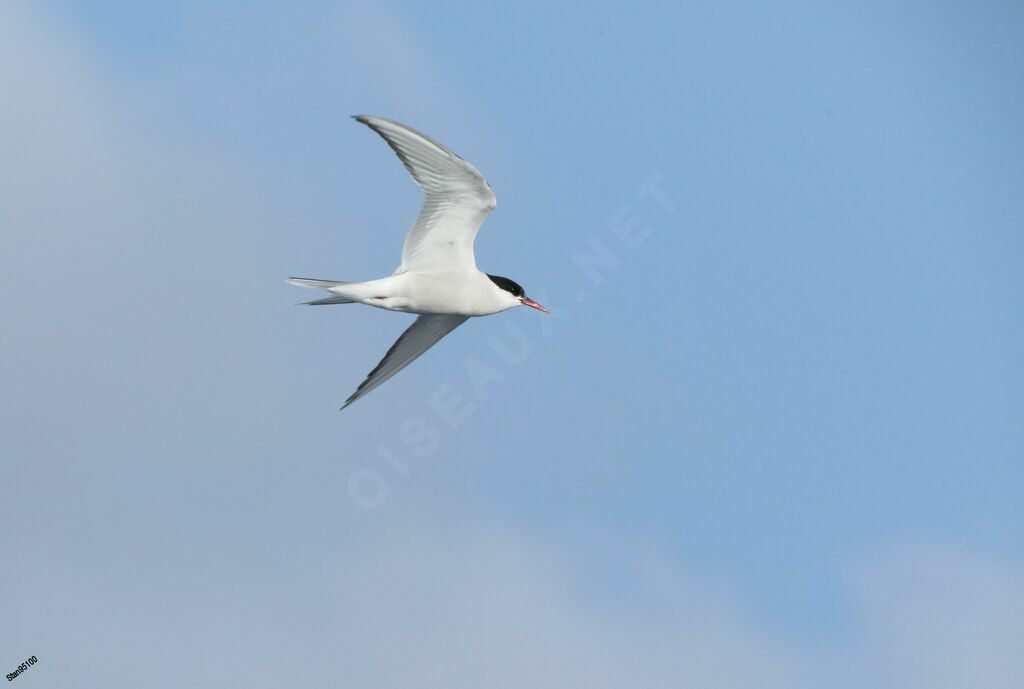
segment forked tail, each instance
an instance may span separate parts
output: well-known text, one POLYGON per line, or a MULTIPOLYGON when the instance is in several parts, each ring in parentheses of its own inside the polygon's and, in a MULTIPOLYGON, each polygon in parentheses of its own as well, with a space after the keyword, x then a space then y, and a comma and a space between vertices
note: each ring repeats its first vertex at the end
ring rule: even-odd
MULTIPOLYGON (((314 279, 292 277, 287 280, 290 284, 299 286, 325 290, 330 291, 331 288, 352 283, 348 282, 314 279)), ((303 303, 306 305, 323 305, 355 303, 355 300, 335 294, 326 298, 303 303)))

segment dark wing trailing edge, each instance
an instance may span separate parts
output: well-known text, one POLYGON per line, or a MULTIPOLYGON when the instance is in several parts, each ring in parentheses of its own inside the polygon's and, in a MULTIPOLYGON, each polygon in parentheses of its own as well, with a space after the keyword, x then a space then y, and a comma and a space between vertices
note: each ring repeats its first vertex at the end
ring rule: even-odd
POLYGON ((453 315, 420 315, 416 320, 397 340, 379 363, 346 401, 341 410, 370 392, 403 369, 449 333, 468 319, 468 317, 453 315))

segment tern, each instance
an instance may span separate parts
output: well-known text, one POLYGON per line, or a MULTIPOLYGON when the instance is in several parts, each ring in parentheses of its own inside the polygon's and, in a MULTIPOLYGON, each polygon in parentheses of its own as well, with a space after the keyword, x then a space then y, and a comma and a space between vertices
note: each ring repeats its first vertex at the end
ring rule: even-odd
POLYGON ((484 177, 474 166, 428 136, 408 126, 384 118, 356 115, 354 119, 372 129, 392 148, 426 198, 405 239, 400 264, 391 276, 364 282, 350 282, 292 277, 287 281, 294 285, 325 290, 329 296, 305 304, 320 305, 359 303, 393 311, 412 313, 419 315, 342 406, 341 410, 383 384, 469 318, 495 314, 521 305, 547 312, 546 308, 528 297, 521 286, 509 278, 483 273, 476 266, 473 245, 479 229, 496 205, 496 198, 484 177))

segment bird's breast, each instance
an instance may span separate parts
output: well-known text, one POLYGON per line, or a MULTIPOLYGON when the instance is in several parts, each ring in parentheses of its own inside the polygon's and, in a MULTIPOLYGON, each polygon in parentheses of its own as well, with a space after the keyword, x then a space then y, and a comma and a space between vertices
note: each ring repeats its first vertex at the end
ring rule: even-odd
POLYGON ((470 317, 488 315, 504 310, 504 306, 495 298, 494 291, 486 277, 482 274, 464 273, 460 272, 440 274, 407 274, 408 291, 403 296, 409 298, 403 309, 417 313, 436 314, 456 314, 470 317))

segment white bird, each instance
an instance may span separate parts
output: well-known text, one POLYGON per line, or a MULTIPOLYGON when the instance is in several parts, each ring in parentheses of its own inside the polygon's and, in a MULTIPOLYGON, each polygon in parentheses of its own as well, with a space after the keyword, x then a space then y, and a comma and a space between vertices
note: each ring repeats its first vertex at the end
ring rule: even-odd
POLYGON ((313 305, 360 303, 385 309, 419 314, 418 318, 397 340, 379 363, 346 401, 342 409, 367 394, 393 376, 470 317, 492 315, 516 306, 524 305, 546 312, 546 308, 526 296, 522 287, 510 279, 481 272, 476 266, 473 245, 479 228, 496 205, 494 194, 483 176, 469 163, 426 135, 400 123, 377 117, 358 115, 353 118, 368 126, 383 138, 394 151, 425 195, 425 201, 405 239, 401 262, 392 276, 365 282, 348 282, 290 277, 290 284, 326 290, 331 296, 307 303, 313 305))

